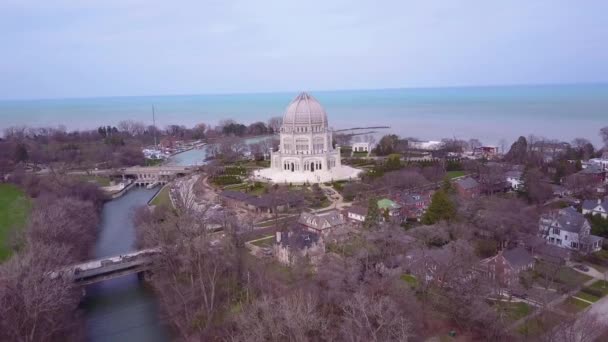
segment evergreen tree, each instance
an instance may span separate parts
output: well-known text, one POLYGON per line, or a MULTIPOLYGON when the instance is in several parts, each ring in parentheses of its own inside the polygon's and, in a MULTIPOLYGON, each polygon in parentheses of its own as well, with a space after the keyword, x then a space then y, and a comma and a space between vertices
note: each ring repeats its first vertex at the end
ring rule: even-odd
POLYGON ((513 143, 509 151, 505 156, 505 160, 513 163, 524 164, 527 158, 527 152, 528 146, 526 138, 522 136, 520 136, 517 141, 513 143))
POLYGON ((29 159, 29 155, 27 149, 25 145, 20 143, 21 144, 16 145, 14 155, 15 161, 19 163, 20 162, 25 162, 29 159))
POLYGON ((443 183, 441 189, 443 191, 447 194, 449 194, 453 193, 454 189, 450 179, 449 176, 446 175, 443 180, 443 183))
POLYGON ((397 154, 392 154, 388 156, 385 166, 386 171, 392 171, 401 169, 402 166, 400 158, 401 158, 401 155, 397 154))
POLYGON ((380 211, 378 207, 377 200, 373 198, 369 200, 368 205, 368 212, 363 225, 364 225, 365 228, 370 228, 376 224, 378 223, 380 216, 380 211))
POLYGON ((446 220, 449 221, 455 218, 456 214, 456 210, 455 205, 452 201, 447 193, 443 190, 439 190, 433 195, 431 203, 428 209, 422 218, 422 223, 426 225, 433 224, 442 220, 446 220))

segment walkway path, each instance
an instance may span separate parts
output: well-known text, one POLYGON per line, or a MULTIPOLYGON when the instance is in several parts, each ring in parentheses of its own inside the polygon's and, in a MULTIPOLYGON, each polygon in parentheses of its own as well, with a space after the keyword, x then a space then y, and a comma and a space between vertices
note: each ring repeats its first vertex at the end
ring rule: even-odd
MULTIPOLYGON (((351 203, 345 203, 342 195, 332 187, 328 186, 323 183, 318 183, 322 190, 323 189, 328 191, 332 193, 332 195, 327 197, 331 202, 332 200, 332 207, 339 210, 345 208, 343 207, 347 207, 351 206, 351 203), (334 198, 337 197, 337 199, 334 198)), ((327 210, 326 209, 328 208, 324 208, 315 211, 327 210)))

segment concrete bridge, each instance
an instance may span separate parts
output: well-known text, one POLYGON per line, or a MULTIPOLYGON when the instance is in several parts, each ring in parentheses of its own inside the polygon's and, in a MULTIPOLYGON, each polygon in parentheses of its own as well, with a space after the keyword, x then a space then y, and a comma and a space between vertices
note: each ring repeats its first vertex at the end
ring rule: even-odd
POLYGON ((87 285, 119 277, 130 274, 135 274, 153 269, 153 265, 154 256, 160 253, 160 248, 154 248, 152 249, 147 249, 91 261, 69 266, 57 271, 49 273, 52 278, 62 277, 66 277, 70 279, 75 283, 79 285, 87 285))
POLYGON ((135 184, 140 185, 165 184, 177 177, 185 176, 194 172, 195 171, 192 167, 176 166, 166 166, 144 167, 136 166, 117 170, 118 174, 125 178, 130 178, 134 179, 135 184))

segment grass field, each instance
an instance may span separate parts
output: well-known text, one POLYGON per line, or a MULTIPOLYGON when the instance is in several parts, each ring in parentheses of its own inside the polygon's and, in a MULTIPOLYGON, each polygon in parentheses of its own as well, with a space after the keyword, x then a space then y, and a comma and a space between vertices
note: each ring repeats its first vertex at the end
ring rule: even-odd
POLYGON ((91 175, 84 175, 82 176, 78 176, 79 179, 86 182, 91 182, 103 187, 111 185, 110 184, 110 179, 106 177, 91 175))
POLYGON ((549 331, 558 323, 564 318, 556 313, 546 311, 533 318, 528 320, 518 327, 517 330, 520 334, 527 337, 531 338, 537 337, 549 331))
POLYGON ((558 308, 565 312, 570 313, 577 313, 585 309, 591 305, 591 304, 588 303, 577 299, 572 297, 569 297, 568 299, 558 306, 558 308))
POLYGON ((159 206, 163 205, 168 207, 171 208, 172 204, 169 195, 169 188, 170 187, 166 186, 162 188, 158 194, 150 204, 153 205, 159 206))
POLYGON ((401 277, 401 279, 407 283, 412 287, 416 287, 417 285, 417 281, 416 277, 410 274, 403 274, 401 277))
POLYGON ((11 252, 6 245, 6 240, 12 227, 21 228, 25 225, 31 205, 31 203, 22 190, 11 184, 0 184, 0 262, 5 260, 10 256, 11 252))
POLYGON ((568 267, 562 267, 556 268, 549 264, 542 262, 537 262, 535 269, 537 276, 542 276, 543 274, 550 275, 557 283, 561 284, 566 285, 571 288, 580 285, 593 278, 578 272, 568 267))
POLYGON ((502 311, 505 315, 510 321, 514 322, 520 319, 529 315, 534 311, 534 307, 526 303, 522 302, 505 302, 499 301, 494 303, 494 307, 498 310, 502 311))
POLYGON ((448 171, 447 174, 448 178, 451 179, 458 177, 464 176, 465 175, 465 171, 448 171))

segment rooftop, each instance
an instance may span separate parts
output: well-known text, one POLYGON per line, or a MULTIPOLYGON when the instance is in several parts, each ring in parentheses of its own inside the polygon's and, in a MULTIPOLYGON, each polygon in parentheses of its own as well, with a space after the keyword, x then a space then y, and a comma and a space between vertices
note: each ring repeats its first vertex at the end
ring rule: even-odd
POLYGON ((327 127, 327 116, 325 110, 317 100, 306 92, 302 92, 290 103, 286 109, 283 119, 283 126, 316 126, 327 127))
POLYGON ((327 212, 314 214, 303 212, 298 219, 298 223, 314 229, 321 230, 343 225, 344 224, 344 220, 342 216, 338 210, 332 210, 327 212))
POLYGON ((522 247, 517 247, 509 250, 503 251, 502 255, 511 265, 517 268, 518 267, 524 266, 534 262, 534 258, 527 250, 522 247))
POLYGON ((470 177, 465 177, 467 178, 458 179, 456 182, 456 184, 464 189, 471 189, 475 188, 479 186, 479 183, 474 179, 470 177))

